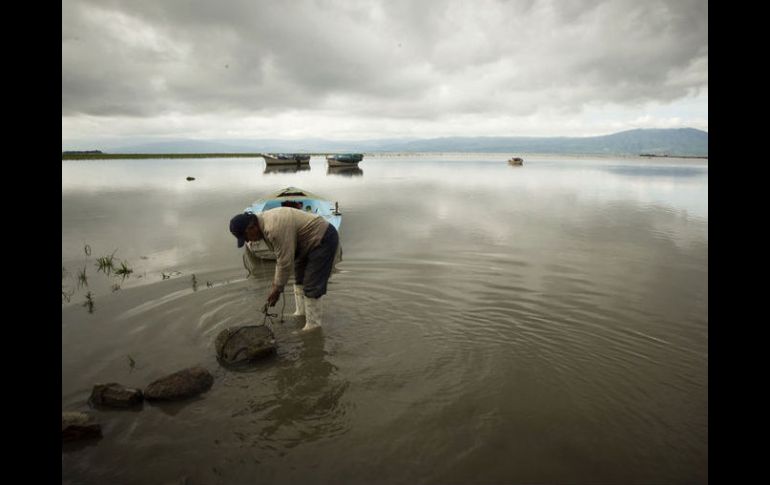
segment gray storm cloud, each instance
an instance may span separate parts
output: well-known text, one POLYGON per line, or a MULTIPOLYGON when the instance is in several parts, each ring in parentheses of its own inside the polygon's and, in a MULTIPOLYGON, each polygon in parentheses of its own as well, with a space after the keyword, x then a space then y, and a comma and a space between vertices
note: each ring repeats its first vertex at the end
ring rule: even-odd
POLYGON ((447 115, 500 114, 526 115, 541 110, 578 111, 587 104, 637 104, 651 101, 668 102, 708 89, 708 9, 707 0, 619 1, 387 0, 355 1, 301 0, 288 2, 243 0, 217 2, 172 0, 154 1, 64 0, 62 6, 62 115, 150 117, 166 113, 207 114, 222 112, 255 115, 290 110, 347 113, 357 116, 431 120, 447 115))

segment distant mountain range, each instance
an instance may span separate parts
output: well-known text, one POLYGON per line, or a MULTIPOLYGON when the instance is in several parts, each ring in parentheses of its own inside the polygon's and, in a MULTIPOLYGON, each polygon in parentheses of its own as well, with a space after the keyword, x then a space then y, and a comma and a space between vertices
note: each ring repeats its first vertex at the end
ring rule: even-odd
POLYGON ((126 146, 102 147, 80 147, 75 149, 98 149, 108 153, 152 153, 157 154, 180 153, 249 153, 272 152, 306 152, 315 153, 338 152, 497 152, 514 154, 525 153, 633 155, 647 154, 656 155, 708 157, 708 132, 690 128, 676 129, 636 129, 603 136, 589 137, 449 137, 426 139, 392 139, 345 141, 314 139, 292 140, 263 139, 213 140, 197 140, 177 139, 126 146))

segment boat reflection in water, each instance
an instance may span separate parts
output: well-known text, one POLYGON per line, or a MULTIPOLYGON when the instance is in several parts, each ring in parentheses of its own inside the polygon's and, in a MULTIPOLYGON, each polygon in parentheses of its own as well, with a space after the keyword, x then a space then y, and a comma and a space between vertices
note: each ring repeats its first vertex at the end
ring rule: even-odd
POLYGON ((295 164, 293 165, 267 165, 263 172, 264 174, 273 173, 291 173, 310 170, 310 164, 295 164))
POLYGON ((327 175, 338 175, 351 177, 358 176, 363 176, 363 170, 356 166, 339 166, 335 167, 331 166, 328 166, 327 171, 327 175))

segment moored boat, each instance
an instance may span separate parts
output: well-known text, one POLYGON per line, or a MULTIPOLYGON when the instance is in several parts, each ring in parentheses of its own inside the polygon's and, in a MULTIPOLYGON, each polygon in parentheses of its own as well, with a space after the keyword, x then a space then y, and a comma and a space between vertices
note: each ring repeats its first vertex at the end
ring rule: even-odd
POLYGON ((363 154, 357 153, 348 153, 346 154, 339 154, 329 155, 326 157, 329 167, 356 166, 363 158, 363 154))
MULTIPOLYGON (((249 206, 245 208, 245 212, 257 213, 280 207, 291 207, 318 215, 324 218, 339 231, 341 223, 341 214, 338 209, 338 203, 324 198, 316 194, 294 187, 287 187, 257 200, 249 206)), ((253 265, 253 261, 250 262, 248 257, 250 253, 259 258, 276 260, 274 253, 265 246, 263 242, 258 243, 248 243, 244 252, 244 265, 251 271, 249 264, 253 265)))
POLYGON ((263 153, 262 156, 268 166, 287 165, 309 164, 310 160, 310 155, 297 153, 275 153, 271 154, 263 153))

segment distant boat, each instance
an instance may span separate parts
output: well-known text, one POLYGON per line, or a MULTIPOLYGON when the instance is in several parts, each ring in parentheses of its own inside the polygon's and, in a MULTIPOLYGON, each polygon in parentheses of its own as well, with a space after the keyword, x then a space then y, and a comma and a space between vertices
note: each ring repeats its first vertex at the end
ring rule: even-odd
POLYGON ((350 153, 346 154, 341 154, 329 155, 326 157, 329 167, 347 167, 356 166, 363 158, 363 154, 357 153, 350 153))
MULTIPOLYGON (((257 200, 245 209, 245 212, 258 213, 279 207, 291 207, 308 212, 319 215, 325 219, 339 231, 341 223, 341 214, 338 209, 338 204, 313 193, 294 187, 288 187, 267 195, 257 200)), ((260 241, 256 250, 251 251, 257 258, 275 260, 275 254, 260 241)), ((247 249, 244 253, 244 264, 248 270, 247 260, 249 253, 247 249)))
POLYGON ((511 165, 523 165, 523 159, 519 157, 513 157, 507 161, 511 165))
POLYGON ((310 159, 310 155, 306 154, 292 153, 282 153, 268 154, 264 153, 260 155, 265 159, 266 165, 270 166, 285 165, 290 165, 309 164, 310 159))

